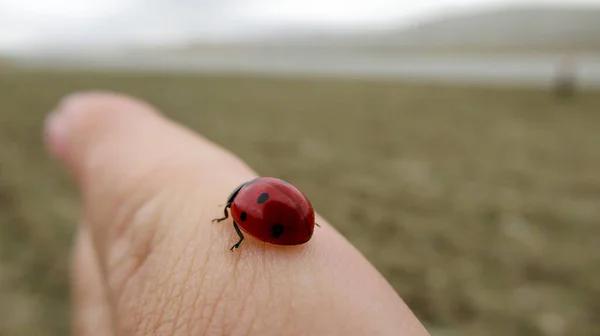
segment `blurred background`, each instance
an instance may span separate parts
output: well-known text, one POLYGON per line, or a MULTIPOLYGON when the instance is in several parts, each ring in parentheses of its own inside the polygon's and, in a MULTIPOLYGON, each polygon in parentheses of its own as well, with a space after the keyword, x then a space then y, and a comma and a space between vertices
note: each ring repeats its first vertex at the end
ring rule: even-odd
POLYGON ((600 89, 600 1, 404 0, 205 0, 201 1, 133 0, 0 0, 0 335, 65 335, 69 324, 68 264, 72 235, 80 213, 78 196, 70 179, 43 150, 41 133, 44 116, 62 96, 75 90, 105 89, 123 92, 148 100, 174 119, 198 131, 238 154, 261 174, 281 177, 296 184, 309 196, 316 208, 373 262, 434 335, 600 335, 600 89))

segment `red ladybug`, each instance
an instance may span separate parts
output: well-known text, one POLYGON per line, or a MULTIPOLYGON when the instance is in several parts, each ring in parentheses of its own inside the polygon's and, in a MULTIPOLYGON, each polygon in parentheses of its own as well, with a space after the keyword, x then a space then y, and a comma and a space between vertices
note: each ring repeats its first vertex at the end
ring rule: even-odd
POLYGON ((280 245, 298 245, 303 244, 310 240, 313 234, 315 224, 315 215, 312 205, 305 195, 292 185, 281 179, 269 177, 259 177, 244 183, 233 190, 228 199, 224 209, 224 217, 212 220, 217 223, 228 218, 228 208, 230 208, 234 228, 239 236, 239 241, 231 247, 231 250, 238 248, 244 239, 241 229, 248 234, 264 242, 280 245))

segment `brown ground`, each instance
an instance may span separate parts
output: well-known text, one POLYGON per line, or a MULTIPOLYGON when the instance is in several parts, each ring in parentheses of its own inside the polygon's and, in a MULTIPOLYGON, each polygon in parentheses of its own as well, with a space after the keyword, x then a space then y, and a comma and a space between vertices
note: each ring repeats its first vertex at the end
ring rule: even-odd
POLYGON ((78 201, 70 180, 42 150, 41 131, 44 116, 63 94, 80 89, 97 88, 123 91, 149 100, 173 117, 236 152, 263 175, 274 175, 293 182, 308 194, 318 211, 327 218, 376 265, 435 335, 587 335, 600 333, 600 146, 600 94, 582 94, 570 102, 560 102, 548 92, 529 90, 502 90, 442 87, 374 82, 112 74, 68 74, 0 72, 0 335, 66 334, 68 322, 68 289, 67 266, 71 235, 78 218, 78 201))

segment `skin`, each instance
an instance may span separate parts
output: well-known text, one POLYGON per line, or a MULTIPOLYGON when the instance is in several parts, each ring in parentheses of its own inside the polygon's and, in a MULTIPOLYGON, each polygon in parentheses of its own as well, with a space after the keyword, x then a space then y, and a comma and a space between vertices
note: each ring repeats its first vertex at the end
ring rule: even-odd
POLYGON ((72 278, 73 288, 73 330, 76 335, 426 335, 425 329, 386 281, 360 253, 317 213, 316 219, 322 226, 306 245, 288 247, 269 245, 248 237, 241 248, 232 253, 229 249, 237 237, 229 219, 221 223, 210 222, 221 215, 223 200, 237 185, 258 175, 236 156, 201 136, 167 119, 147 104, 133 98, 113 93, 85 92, 65 97, 46 121, 45 136, 48 149, 74 177, 80 191, 83 203, 82 219, 73 252, 72 278))

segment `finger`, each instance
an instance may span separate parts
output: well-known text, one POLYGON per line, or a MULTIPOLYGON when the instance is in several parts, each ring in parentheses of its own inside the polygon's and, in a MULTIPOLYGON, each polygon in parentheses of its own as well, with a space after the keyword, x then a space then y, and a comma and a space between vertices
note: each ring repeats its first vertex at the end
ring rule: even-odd
POLYGON ((111 309, 106 294, 106 290, 92 243, 91 238, 88 231, 83 227, 77 236, 74 255, 72 264, 73 294, 72 298, 73 302, 73 327, 74 335, 87 336, 106 336, 115 335, 112 326, 111 309))
POLYGON ((333 335, 346 333, 379 334, 395 330, 409 335, 423 333, 422 327, 388 284, 359 253, 321 218, 317 221, 323 225, 307 245, 291 248, 268 246, 250 238, 245 241, 242 249, 233 253, 227 250, 238 239, 230 226, 209 223, 223 212, 217 207, 236 186, 257 175, 236 157, 207 140, 164 118, 146 104, 123 96, 96 94, 81 94, 65 101, 49 123, 49 145, 77 177, 84 199, 84 212, 108 289, 110 302, 119 319, 117 327, 126 331, 193 334, 214 332, 218 334, 322 334, 333 335))

